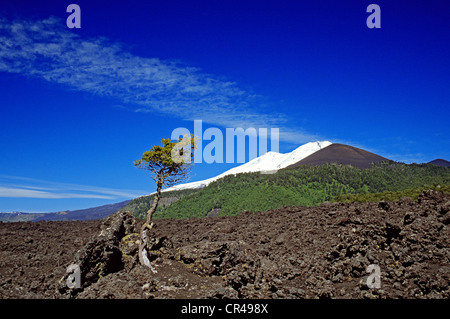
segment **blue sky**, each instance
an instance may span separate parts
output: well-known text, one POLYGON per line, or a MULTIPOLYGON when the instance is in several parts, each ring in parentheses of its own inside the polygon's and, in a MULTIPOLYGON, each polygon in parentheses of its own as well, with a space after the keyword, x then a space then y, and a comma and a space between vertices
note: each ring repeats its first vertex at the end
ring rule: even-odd
MULTIPOLYGON (((39 212, 84 208, 116 202, 154 191, 155 186, 147 174, 131 165, 144 152, 178 127, 185 127, 193 131, 193 119, 203 119, 204 128, 217 127, 225 132, 225 127, 276 127, 280 129, 280 152, 287 152, 309 141, 326 140, 354 145, 394 160, 406 162, 427 162, 436 158, 449 159, 450 51, 450 3, 446 1, 251 1, 107 1, 93 0, 49 1, 1 0, 0 8, 0 211, 22 211, 39 212), (370 29, 366 27, 367 5, 377 3, 381 9, 381 29, 370 29), (81 7, 81 29, 68 29, 66 8, 73 2, 81 7)), ((211 177, 239 164, 195 164, 192 181, 211 177)))

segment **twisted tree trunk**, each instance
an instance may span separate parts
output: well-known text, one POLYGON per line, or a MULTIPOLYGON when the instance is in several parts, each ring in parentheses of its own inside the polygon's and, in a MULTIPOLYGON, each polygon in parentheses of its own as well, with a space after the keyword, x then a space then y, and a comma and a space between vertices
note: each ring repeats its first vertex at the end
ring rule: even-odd
POLYGON ((161 192, 163 183, 158 181, 157 185, 157 189, 154 200, 152 206, 147 213, 147 217, 145 222, 141 228, 140 233, 140 237, 139 256, 139 260, 141 264, 146 266, 150 268, 153 272, 157 271, 152 267, 148 258, 147 250, 148 242, 148 231, 150 231, 153 225, 152 220, 153 215, 157 208, 159 201, 161 197, 161 192))

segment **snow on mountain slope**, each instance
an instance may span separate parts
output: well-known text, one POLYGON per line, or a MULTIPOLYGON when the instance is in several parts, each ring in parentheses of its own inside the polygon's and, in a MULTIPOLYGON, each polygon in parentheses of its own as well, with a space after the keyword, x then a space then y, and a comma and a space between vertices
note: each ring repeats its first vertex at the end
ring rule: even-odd
POLYGON ((332 143, 328 141, 317 141, 308 143, 301 146, 289 153, 268 152, 248 162, 233 168, 217 176, 205 180, 177 185, 163 191, 167 191, 202 188, 214 181, 229 175, 243 173, 255 172, 270 173, 289 166, 301 160, 325 147, 331 145, 332 143))
POLYGON ((296 163, 310 155, 332 144, 331 142, 327 141, 318 141, 316 142, 312 142, 305 144, 301 146, 289 153, 284 154, 283 157, 276 167, 278 169, 284 168, 296 163))

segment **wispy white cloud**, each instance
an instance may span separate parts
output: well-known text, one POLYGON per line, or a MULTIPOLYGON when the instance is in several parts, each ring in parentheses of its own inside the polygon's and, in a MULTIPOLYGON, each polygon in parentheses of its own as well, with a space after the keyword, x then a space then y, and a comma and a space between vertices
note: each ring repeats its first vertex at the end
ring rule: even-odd
POLYGON ((15 198, 30 198, 53 199, 62 199, 75 198, 106 199, 115 199, 111 196, 102 195, 88 194, 66 193, 54 193, 46 191, 40 191, 23 188, 7 187, 0 187, 0 197, 15 198))
POLYGON ((263 110, 261 107, 265 102, 263 97, 240 88, 235 82, 223 80, 216 76, 202 72, 201 70, 172 61, 166 61, 156 58, 136 56, 126 50, 122 44, 101 37, 85 39, 67 29, 63 20, 52 17, 47 19, 35 21, 17 19, 13 21, 0 17, 0 71, 19 74, 29 77, 37 77, 72 89, 115 98, 120 103, 131 105, 135 112, 158 112, 170 115, 186 120, 202 119, 204 122, 225 127, 280 127, 280 139, 297 144, 310 141, 316 136, 287 127, 288 119, 286 115, 278 112, 263 110))
POLYGON ((107 199, 134 198, 146 194, 145 192, 134 190, 115 189, 92 186, 64 183, 54 182, 30 178, 14 176, 0 175, 0 197, 17 198, 31 198, 54 199, 67 199, 72 198, 89 199, 107 199))

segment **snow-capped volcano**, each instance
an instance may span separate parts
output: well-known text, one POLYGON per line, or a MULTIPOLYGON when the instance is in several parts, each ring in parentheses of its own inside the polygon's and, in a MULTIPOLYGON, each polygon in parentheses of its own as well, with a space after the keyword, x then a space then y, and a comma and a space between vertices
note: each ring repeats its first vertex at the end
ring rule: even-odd
POLYGON ((233 168, 217 176, 205 180, 177 185, 163 191, 170 191, 188 189, 193 189, 202 188, 208 185, 212 182, 229 175, 243 173, 257 172, 266 173, 271 173, 296 163, 314 153, 332 144, 330 141, 317 141, 308 143, 301 146, 289 153, 268 152, 248 162, 233 168))

